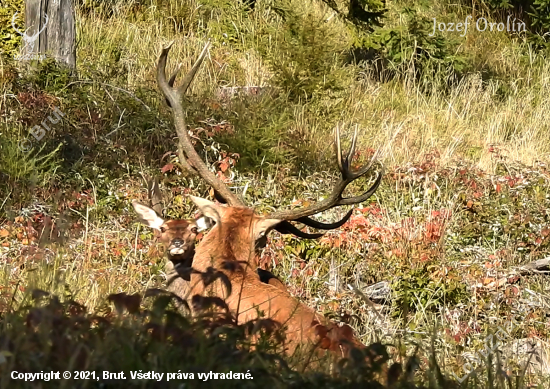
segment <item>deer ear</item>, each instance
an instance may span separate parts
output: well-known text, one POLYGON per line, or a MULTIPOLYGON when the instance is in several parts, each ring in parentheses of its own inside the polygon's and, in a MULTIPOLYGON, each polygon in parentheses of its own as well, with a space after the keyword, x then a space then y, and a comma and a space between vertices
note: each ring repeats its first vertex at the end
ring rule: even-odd
POLYGON ((195 220, 195 222, 198 228, 198 232, 200 232, 206 230, 210 228, 215 224, 213 220, 211 218, 204 216, 201 217, 195 220))
POLYGON ((200 210, 203 215, 211 219, 217 223, 215 224, 220 224, 221 217, 222 207, 221 207, 215 203, 203 198, 198 197, 190 195, 188 196, 200 210))
POLYGON ((136 212, 142 220, 144 224, 150 227, 155 229, 160 230, 160 227, 164 224, 164 220, 158 216, 154 210, 146 206, 141 204, 135 200, 132 203, 132 204, 136 212))

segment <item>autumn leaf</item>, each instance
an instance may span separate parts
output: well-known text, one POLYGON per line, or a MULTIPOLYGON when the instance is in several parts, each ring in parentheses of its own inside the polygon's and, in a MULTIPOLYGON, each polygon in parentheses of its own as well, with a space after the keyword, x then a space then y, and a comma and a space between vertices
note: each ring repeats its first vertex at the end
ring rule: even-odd
POLYGON ((223 172, 227 171, 227 170, 229 167, 228 163, 225 161, 221 161, 220 165, 219 163, 220 169, 223 172))
POLYGON ((169 163, 169 164, 164 165, 161 169, 162 174, 163 173, 167 173, 166 172, 174 170, 174 165, 169 163))
POLYGON ((9 236, 9 232, 5 229, 1 229, 0 232, 0 237, 4 238, 9 236))

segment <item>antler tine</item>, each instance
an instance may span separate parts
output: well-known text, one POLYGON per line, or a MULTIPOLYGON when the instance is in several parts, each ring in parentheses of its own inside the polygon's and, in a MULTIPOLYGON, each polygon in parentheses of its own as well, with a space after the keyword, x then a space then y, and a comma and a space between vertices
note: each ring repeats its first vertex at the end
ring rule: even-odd
POLYGON ((179 64, 178 64, 176 69, 170 79, 168 83, 169 86, 172 87, 173 87, 175 81, 181 69, 182 65, 181 63, 179 64))
MULTIPOLYGON (((162 48, 157 64, 157 82, 161 90, 170 103, 172 103, 172 99, 168 99, 169 96, 172 97, 172 89, 166 80, 166 66, 168 53, 175 41, 171 41, 168 45, 162 48)), ((172 104, 169 105, 172 107, 172 104)))
MULTIPOLYGON (((308 217, 303 217, 295 220, 295 221, 314 228, 319 229, 330 230, 338 228, 347 222, 347 221, 351 216, 353 212, 352 208, 342 219, 337 222, 333 223, 325 223, 319 222, 308 217)), ((309 239, 317 239, 325 234, 320 233, 316 233, 312 234, 306 233, 300 230, 288 221, 284 221, 275 227, 275 230, 283 234, 293 234, 299 237, 309 239)))
POLYGON ((351 161, 354 156, 357 136, 357 129, 352 139, 351 148, 346 157, 343 157, 339 129, 337 126, 335 133, 335 142, 337 161, 341 177, 334 186, 333 190, 327 198, 319 202, 306 207, 294 210, 277 211, 269 215, 269 218, 278 219, 289 221, 298 221, 315 228, 328 229, 337 228, 345 223, 351 215, 351 211, 342 219, 338 222, 329 224, 318 222, 307 217, 334 207, 345 205, 353 205, 364 201, 373 195, 380 185, 384 170, 383 166, 374 183, 368 190, 361 195, 349 198, 343 198, 342 195, 348 185, 353 181, 370 171, 375 159, 373 158, 370 163, 355 172, 351 172, 351 161))
POLYGON ((347 222, 347 221, 351 216, 353 212, 352 208, 342 219, 337 222, 331 223, 323 223, 312 219, 308 217, 302 217, 294 221, 296 221, 311 227, 318 229, 330 230, 338 228, 347 222))
POLYGON ((337 161, 339 169, 342 175, 346 174, 345 173, 344 164, 342 160, 343 158, 341 147, 341 144, 339 127, 337 125, 336 130, 335 141, 337 157, 337 161))
POLYGON ((354 135, 352 139, 352 143, 347 157, 346 158, 346 167, 349 174, 349 170, 351 162, 352 159, 355 154, 355 150, 357 137, 357 128, 356 126, 354 133, 354 135))
MULTIPOLYGON (((373 185, 367 191, 361 195, 349 198, 341 198, 338 203, 338 206, 343 205, 352 205, 360 203, 365 201, 369 198, 375 193, 379 186, 381 182, 383 176, 385 172, 385 168, 381 163, 381 170, 378 174, 377 178, 373 185)), ((358 178, 360 176, 356 176, 352 179, 358 178)))
POLYGON ((178 155, 181 163, 191 171, 196 173, 201 177, 223 197, 230 206, 244 206, 244 204, 237 195, 231 192, 228 187, 211 172, 199 156, 189 138, 182 101, 184 95, 187 91, 201 65, 206 57, 210 44, 210 40, 206 43, 200 55, 190 70, 184 77, 179 87, 174 87, 175 78, 179 72, 179 67, 168 81, 166 78, 166 65, 169 52, 174 42, 174 40, 162 49, 157 64, 157 82, 167 101, 172 110, 174 121, 174 125, 179 139, 178 150, 178 155))
POLYGON ((274 229, 282 234, 292 234, 298 237, 308 239, 317 239, 325 234, 320 233, 316 233, 312 234, 306 233, 300 230, 289 222, 287 221, 283 221, 274 227, 274 229))
POLYGON ((201 53, 193 66, 189 72, 185 75, 181 85, 178 89, 178 93, 183 96, 187 91, 196 74, 202 63, 206 57, 209 48, 211 43, 209 39, 203 49, 201 53))
POLYGON ((160 190, 157 177, 153 179, 148 179, 147 185, 148 187, 148 195, 151 207, 159 216, 162 216, 163 207, 162 204, 162 194, 160 190))

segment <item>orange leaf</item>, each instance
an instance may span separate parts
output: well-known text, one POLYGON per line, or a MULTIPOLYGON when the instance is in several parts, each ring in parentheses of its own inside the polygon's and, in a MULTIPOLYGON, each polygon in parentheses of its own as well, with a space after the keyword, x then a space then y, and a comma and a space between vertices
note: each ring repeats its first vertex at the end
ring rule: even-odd
POLYGON ((226 161, 222 161, 219 166, 220 166, 220 170, 223 172, 225 172, 228 168, 229 166, 227 162, 226 161))
POLYGON ((5 238, 3 237, 7 237, 9 236, 9 232, 5 229, 1 229, 3 230, 0 230, 0 237, 5 238))
POLYGON ((164 165, 161 169, 162 174, 163 173, 166 173, 168 171, 172 171, 174 169, 174 165, 169 163, 169 164, 164 165))

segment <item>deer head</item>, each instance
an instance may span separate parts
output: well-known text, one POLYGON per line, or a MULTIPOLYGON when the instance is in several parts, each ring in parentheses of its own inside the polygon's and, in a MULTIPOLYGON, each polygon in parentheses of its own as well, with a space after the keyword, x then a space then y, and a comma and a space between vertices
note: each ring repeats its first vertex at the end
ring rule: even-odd
POLYGON ((195 239, 200 231, 210 228, 211 224, 210 220, 203 217, 196 220, 166 220, 161 217, 162 211, 162 199, 157 180, 149 180, 148 187, 148 195, 151 207, 142 204, 135 200, 131 203, 144 224, 151 228, 155 231, 155 235, 164 246, 166 250, 166 254, 169 260, 176 264, 184 263, 190 269, 195 250, 195 239))

